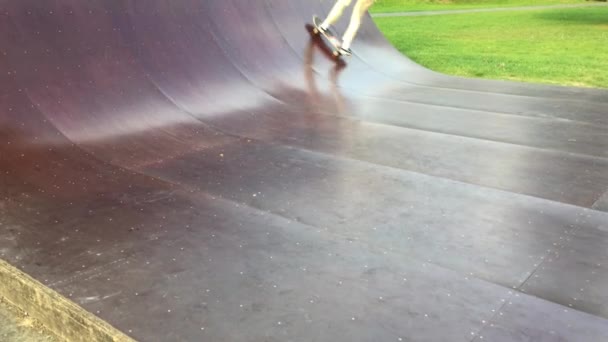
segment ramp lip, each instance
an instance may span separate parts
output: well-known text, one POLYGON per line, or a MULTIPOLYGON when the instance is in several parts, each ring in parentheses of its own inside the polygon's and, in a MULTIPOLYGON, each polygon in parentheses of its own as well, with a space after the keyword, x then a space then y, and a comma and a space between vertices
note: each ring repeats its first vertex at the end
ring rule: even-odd
POLYGON ((134 340, 109 324, 61 295, 0 258, 0 300, 4 301, 9 305, 17 308, 42 325, 44 329, 60 340, 74 342, 89 342, 93 341, 106 342, 136 342, 134 340))

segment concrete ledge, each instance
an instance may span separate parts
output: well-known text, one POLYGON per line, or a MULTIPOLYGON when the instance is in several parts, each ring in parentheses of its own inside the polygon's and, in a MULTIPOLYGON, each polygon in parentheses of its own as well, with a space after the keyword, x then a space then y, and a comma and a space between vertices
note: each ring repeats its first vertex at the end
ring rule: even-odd
POLYGON ((72 342, 91 342, 95 341, 106 342, 133 342, 135 341, 110 325, 19 270, 0 259, 0 298, 26 313, 33 319, 43 325, 45 329, 60 339, 72 342))

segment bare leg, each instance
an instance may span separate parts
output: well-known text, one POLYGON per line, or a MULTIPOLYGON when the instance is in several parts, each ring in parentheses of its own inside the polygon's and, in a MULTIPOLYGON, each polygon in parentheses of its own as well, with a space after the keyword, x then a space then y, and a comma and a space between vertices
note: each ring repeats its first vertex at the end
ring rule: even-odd
POLYGON ((350 23, 343 37, 342 49, 348 50, 350 47, 360 27, 362 19, 365 14, 374 2, 374 0, 357 0, 355 7, 354 7, 350 23))
POLYGON ((326 29, 328 29, 330 25, 332 25, 336 23, 340 18, 343 14, 345 9, 349 6, 352 0, 337 0, 337 1, 333 7, 329 14, 325 20, 321 25, 321 28, 326 29))

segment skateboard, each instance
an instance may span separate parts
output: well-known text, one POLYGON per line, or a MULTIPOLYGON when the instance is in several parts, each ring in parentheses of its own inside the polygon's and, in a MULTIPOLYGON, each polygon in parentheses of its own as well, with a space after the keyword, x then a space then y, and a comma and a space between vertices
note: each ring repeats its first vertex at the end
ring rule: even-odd
POLYGON ((340 40, 336 36, 330 28, 325 31, 321 30, 320 26, 322 23, 318 16, 314 15, 312 20, 313 26, 313 32, 315 35, 319 35, 324 38, 326 42, 328 42, 330 47, 332 51, 333 56, 337 58, 344 56, 339 52, 340 44, 340 40))

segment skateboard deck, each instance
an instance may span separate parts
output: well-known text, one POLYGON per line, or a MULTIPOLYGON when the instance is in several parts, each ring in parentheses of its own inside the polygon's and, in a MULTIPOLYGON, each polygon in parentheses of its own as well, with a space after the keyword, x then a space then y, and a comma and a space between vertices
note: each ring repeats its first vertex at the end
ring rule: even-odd
POLYGON ((340 46, 340 41, 333 32, 329 29, 325 32, 319 28, 322 23, 318 16, 314 15, 312 20, 314 29, 313 30, 313 34, 319 35, 324 38, 324 39, 328 44, 332 51, 332 54, 337 58, 341 57, 342 55, 339 50, 340 46))

